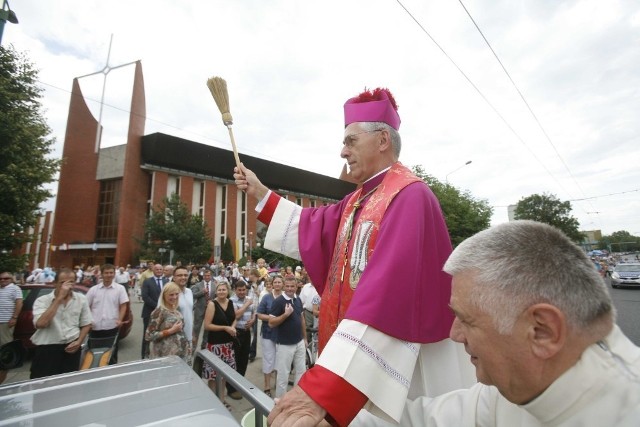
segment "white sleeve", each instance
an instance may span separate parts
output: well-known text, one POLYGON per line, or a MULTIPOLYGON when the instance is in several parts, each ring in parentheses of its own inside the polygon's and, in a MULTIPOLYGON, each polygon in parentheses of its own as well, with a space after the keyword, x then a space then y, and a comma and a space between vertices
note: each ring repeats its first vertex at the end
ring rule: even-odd
POLYGON ((297 260, 301 260, 298 241, 298 230, 302 208, 298 205, 284 198, 280 198, 270 223, 268 229, 264 242, 264 248, 280 253, 297 260))
POLYGON ((317 363, 341 377, 367 396, 369 400, 364 408, 387 421, 398 422, 407 398, 412 377, 421 345, 396 339, 370 326, 356 321, 346 319, 341 322, 324 349, 317 363))
POLYGON ((447 339, 435 343, 423 344, 407 342, 388 335, 368 325, 352 320, 344 319, 338 326, 319 358, 317 363, 341 377, 367 396, 368 400, 363 409, 388 422, 398 423, 403 415, 404 403, 419 396, 439 396, 451 391, 470 387, 476 383, 475 372, 462 345, 447 339))
MULTIPOLYGON (((457 390, 434 398, 422 397, 413 401, 408 400, 405 405, 399 425, 411 427, 461 427, 496 426, 494 416, 478 416, 478 408, 487 408, 492 407, 491 401, 495 402, 496 392, 488 387, 477 383, 472 389, 457 390)), ((388 427, 398 425, 382 419, 363 409, 358 414, 349 427, 388 427)), ((514 417, 512 425, 506 424, 511 427, 519 425, 519 417, 514 417)))

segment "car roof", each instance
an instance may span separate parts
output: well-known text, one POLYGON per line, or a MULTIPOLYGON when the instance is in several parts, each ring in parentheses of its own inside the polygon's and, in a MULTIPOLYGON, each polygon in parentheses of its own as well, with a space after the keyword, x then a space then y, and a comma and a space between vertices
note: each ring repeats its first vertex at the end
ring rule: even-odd
POLYGON ((132 362, 58 375, 0 386, 0 424, 35 424, 52 426, 67 425, 118 425, 191 426, 204 425, 227 427, 236 427, 238 423, 206 385, 187 364, 176 356, 132 362))
POLYGON ((626 268, 631 267, 635 267, 639 269, 640 269, 640 263, 630 263, 626 262, 624 263, 620 263, 615 266, 618 267, 624 267, 626 268))

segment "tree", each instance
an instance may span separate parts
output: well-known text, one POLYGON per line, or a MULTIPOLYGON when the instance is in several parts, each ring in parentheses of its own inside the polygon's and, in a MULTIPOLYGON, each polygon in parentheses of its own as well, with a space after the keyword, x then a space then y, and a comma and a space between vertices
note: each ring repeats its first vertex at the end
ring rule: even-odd
POLYGON ((233 249, 230 238, 227 236, 224 242, 224 244, 221 251, 221 260, 226 263, 233 261, 235 262, 235 256, 233 250, 233 249))
POLYGON ((427 183, 438 199, 446 221, 450 236, 453 245, 456 246, 467 238, 489 227, 491 217, 493 210, 486 200, 475 199, 467 190, 463 192, 448 183, 442 183, 432 176, 425 173, 421 165, 416 165, 411 169, 417 176, 427 183))
POLYGON ((570 239, 577 243, 582 243, 584 236, 579 230, 579 223, 577 219, 570 215, 572 208, 571 203, 567 201, 563 202, 558 199, 555 195, 545 193, 541 195, 534 194, 520 200, 517 204, 514 215, 514 219, 528 219, 548 224, 557 228, 567 235, 570 239))
POLYGON ((16 253, 22 245, 32 240, 34 236, 28 236, 28 229, 35 225, 39 212, 39 205, 52 196, 51 191, 43 185, 53 181, 61 160, 49 158, 55 139, 49 137, 51 131, 45 120, 41 110, 42 89, 37 86, 38 72, 23 53, 19 53, 11 45, 8 49, 0 45, 0 219, 0 271, 19 271, 27 260, 26 256, 20 256, 16 253))
POLYGON ((613 252, 636 251, 640 250, 640 237, 633 236, 627 231, 621 230, 608 235, 603 236, 599 242, 598 249, 605 249, 613 252))
POLYGON ((175 193, 163 200, 162 204, 154 209, 145 224, 145 234, 146 238, 142 243, 143 254, 152 259, 157 257, 160 249, 174 250, 174 261, 180 261, 185 265, 189 263, 203 263, 209 260, 212 253, 212 243, 210 237, 210 231, 206 222, 200 215, 192 215, 185 204, 181 202, 179 196, 175 193))
POLYGON ((264 248, 264 238, 266 234, 266 227, 258 231, 256 241, 256 245, 252 250, 252 257, 254 261, 258 259, 263 258, 268 265, 273 268, 277 268, 289 266, 293 267, 301 264, 301 261, 291 258, 279 253, 264 248))

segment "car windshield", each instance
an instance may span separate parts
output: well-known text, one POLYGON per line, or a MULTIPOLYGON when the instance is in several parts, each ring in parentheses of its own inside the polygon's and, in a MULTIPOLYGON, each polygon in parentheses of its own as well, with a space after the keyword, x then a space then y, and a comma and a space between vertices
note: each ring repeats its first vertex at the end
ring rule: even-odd
POLYGON ((615 267, 616 271, 621 272, 640 272, 640 264, 620 264, 615 267))

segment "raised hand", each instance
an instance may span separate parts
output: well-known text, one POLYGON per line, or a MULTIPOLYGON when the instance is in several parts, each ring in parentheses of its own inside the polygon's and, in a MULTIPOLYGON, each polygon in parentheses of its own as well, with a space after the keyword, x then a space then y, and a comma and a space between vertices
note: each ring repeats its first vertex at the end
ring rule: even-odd
POLYGON ((236 167, 234 169, 234 176, 235 182, 239 189, 260 201, 268 192, 268 188, 264 186, 253 172, 246 168, 241 162, 240 166, 241 170, 236 167))

